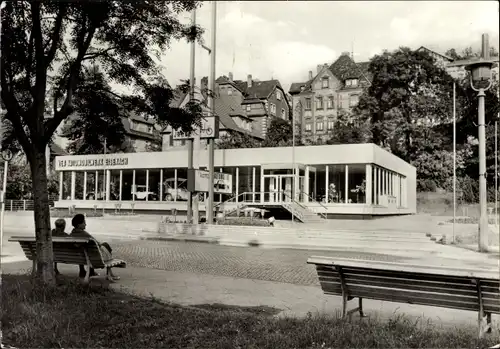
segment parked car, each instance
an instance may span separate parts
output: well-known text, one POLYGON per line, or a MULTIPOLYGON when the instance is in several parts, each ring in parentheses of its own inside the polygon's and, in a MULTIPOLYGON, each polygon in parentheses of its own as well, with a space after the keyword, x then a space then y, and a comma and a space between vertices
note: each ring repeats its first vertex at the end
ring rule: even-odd
POLYGON ((150 201, 154 201, 158 199, 158 197, 156 193, 151 191, 147 189, 146 185, 133 185, 132 188, 132 197, 136 200, 146 200, 146 198, 150 201))
MULTIPOLYGON (((176 201, 188 201, 189 199, 190 193, 187 189, 187 179, 183 178, 177 178, 177 189, 175 189, 176 178, 169 178, 164 181, 165 191, 164 201, 174 201, 174 197, 176 201)), ((202 201, 204 200, 204 196, 201 192, 198 200, 202 201)))

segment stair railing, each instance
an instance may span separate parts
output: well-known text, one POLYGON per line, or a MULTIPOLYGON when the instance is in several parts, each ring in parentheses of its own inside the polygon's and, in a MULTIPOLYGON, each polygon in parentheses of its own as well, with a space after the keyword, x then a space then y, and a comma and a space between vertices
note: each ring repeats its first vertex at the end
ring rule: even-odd
MULTIPOLYGON (((320 204, 325 211, 324 213, 319 212, 322 218, 327 219, 328 211, 328 207, 323 204, 322 202, 318 201, 312 197, 312 196, 307 193, 303 191, 300 191, 300 194, 304 194, 305 195, 311 200, 316 203, 320 204)), ((305 207, 304 205, 303 207, 305 207)), ((308 209, 307 207, 306 209, 308 209)))

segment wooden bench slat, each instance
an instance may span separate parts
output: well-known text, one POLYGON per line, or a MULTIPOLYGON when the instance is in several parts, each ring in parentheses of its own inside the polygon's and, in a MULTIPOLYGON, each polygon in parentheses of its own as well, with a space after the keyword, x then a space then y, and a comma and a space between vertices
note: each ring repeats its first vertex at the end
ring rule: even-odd
POLYGON ((454 308, 461 307, 467 308, 471 310, 477 310, 478 308, 477 300, 470 298, 466 298, 462 299, 458 297, 454 298, 452 297, 448 298, 441 295, 433 295, 426 293, 416 293, 405 291, 396 291, 385 289, 377 289, 360 286, 350 287, 350 295, 354 297, 371 298, 377 297, 381 300, 411 304, 432 305, 442 307, 450 307, 454 308))
POLYGON ((357 269, 375 270, 415 274, 426 276, 433 275, 447 277, 470 278, 479 278, 483 280, 489 280, 498 281, 498 274, 497 272, 463 268, 457 268, 437 266, 432 266, 412 265, 405 263, 364 261, 342 258, 325 257, 317 256, 311 256, 306 263, 327 266, 340 266, 344 269, 348 269, 350 267, 357 269))
MULTIPOLYGON (((471 288, 476 289, 476 285, 472 283, 470 278, 444 277, 413 275, 406 273, 387 272, 375 270, 358 270, 347 268, 343 269, 343 274, 347 277, 377 277, 384 278, 388 280, 403 280, 414 283, 424 282, 440 284, 447 284, 457 289, 467 289, 471 288)), ((331 265, 327 267, 323 267, 317 271, 319 277, 332 277, 339 278, 339 275, 331 265)), ((486 280, 481 280, 482 287, 485 287, 498 290, 500 286, 500 281, 486 280)), ((489 292, 495 292, 490 290, 489 292)))

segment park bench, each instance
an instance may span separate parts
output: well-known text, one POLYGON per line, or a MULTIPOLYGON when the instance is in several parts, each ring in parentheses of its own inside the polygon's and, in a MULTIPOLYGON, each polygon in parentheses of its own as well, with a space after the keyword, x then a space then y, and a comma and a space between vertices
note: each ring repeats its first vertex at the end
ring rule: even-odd
POLYGON ((364 317, 362 300, 366 299, 440 307, 473 311, 478 311, 479 338, 483 337, 485 332, 491 332, 491 314, 500 314, 500 282, 498 273, 493 272, 464 269, 411 265, 400 263, 378 262, 314 256, 308 259, 307 263, 315 265, 319 280, 324 294, 342 296, 342 317, 351 316, 354 312, 359 312, 360 316, 364 317), (347 307, 348 301, 358 298, 358 307, 348 311, 347 307))
MULTIPOLYGON (((90 277, 90 268, 101 269, 113 267, 126 268, 126 262, 118 259, 113 259, 104 263, 97 241, 91 238, 59 237, 52 237, 53 247, 54 262, 63 264, 82 265, 86 265, 86 275, 84 279, 84 283, 89 283, 90 277)), ((36 271, 36 238, 33 236, 14 236, 9 239, 10 242, 19 242, 28 260, 33 262, 32 272, 36 271)))

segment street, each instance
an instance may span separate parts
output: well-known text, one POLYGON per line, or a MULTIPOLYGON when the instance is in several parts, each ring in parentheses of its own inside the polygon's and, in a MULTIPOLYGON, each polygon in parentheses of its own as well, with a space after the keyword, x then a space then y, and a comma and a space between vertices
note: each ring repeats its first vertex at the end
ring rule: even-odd
POLYGON ((280 282, 302 285, 319 285, 314 267, 306 264, 307 258, 313 255, 331 256, 345 258, 399 262, 406 262, 412 259, 381 254, 358 252, 346 252, 268 249, 224 246, 203 243, 144 241, 124 242, 113 246, 114 257, 126 260, 130 266, 159 269, 170 271, 189 272, 222 276, 280 282))

